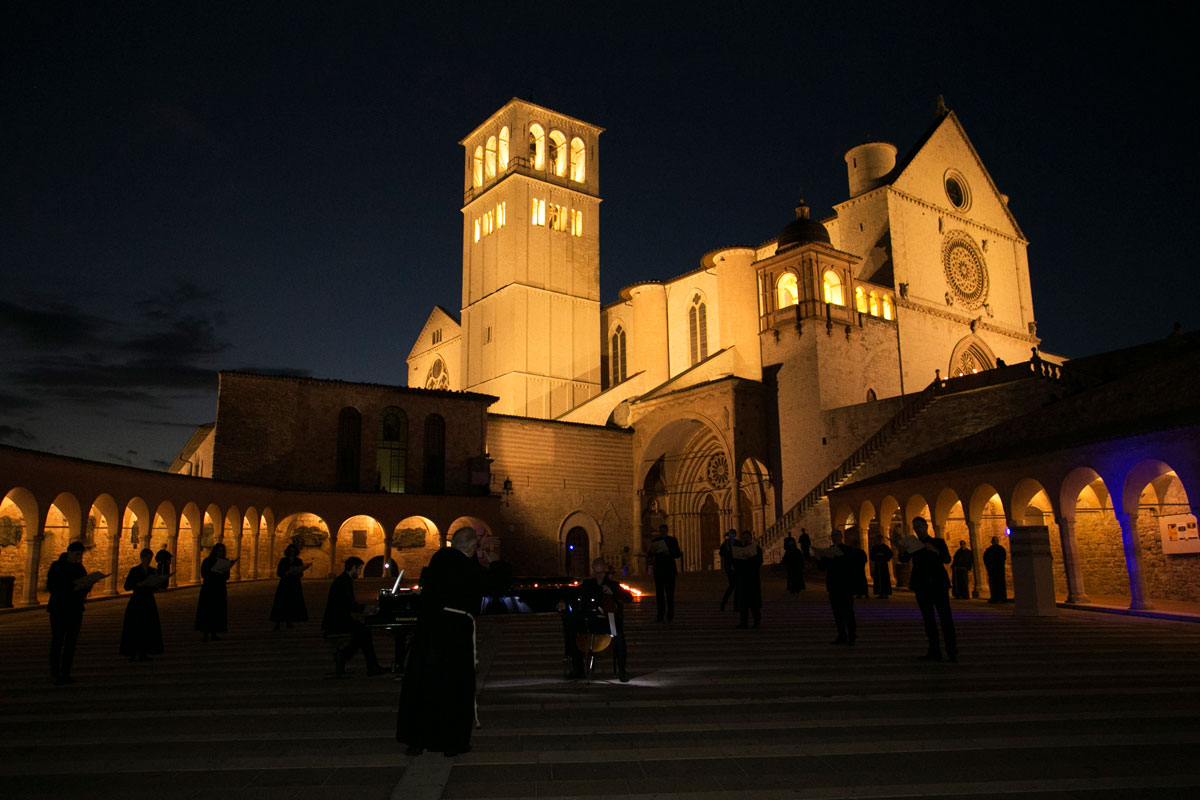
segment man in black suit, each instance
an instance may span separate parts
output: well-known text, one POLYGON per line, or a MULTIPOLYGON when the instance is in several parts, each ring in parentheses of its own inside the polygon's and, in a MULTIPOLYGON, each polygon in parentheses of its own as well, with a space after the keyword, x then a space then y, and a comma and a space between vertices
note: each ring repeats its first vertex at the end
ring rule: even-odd
POLYGON ((349 634, 350 640, 335 652, 336 676, 344 677, 346 661, 361 649, 367 665, 368 677, 384 673, 377 660, 370 629, 352 615, 364 611, 364 605, 357 602, 352 582, 361 575, 364 561, 352 556, 345 561, 344 570, 331 584, 322 623, 322 629, 326 636, 349 634))
POLYGON ((86 596, 92 584, 81 587, 79 581, 87 576, 87 571, 82 564, 85 547, 80 541, 71 543, 57 561, 50 566, 47 577, 47 586, 50 596, 47 604, 52 632, 50 654, 51 674, 56 686, 75 682, 69 675, 80 629, 86 596))
POLYGON ((660 525, 659 534, 650 543, 648 554, 651 558, 656 590, 657 622, 672 621, 674 614, 674 596, 677 573, 676 560, 682 557, 682 552, 676 538, 670 535, 668 525, 660 525))
POLYGON ((991 544, 983 553, 983 561, 987 575, 990 593, 990 598, 988 602, 994 604, 1007 602, 1007 593, 1005 567, 1007 553, 1004 547, 1000 545, 998 537, 992 537, 991 544))
POLYGON ((912 562, 910 585, 915 594, 923 619, 928 642, 928 650, 921 660, 939 661, 941 657, 937 622, 934 617, 935 610, 941 622, 942 634, 948 659, 952 662, 957 661, 958 650, 955 630, 949 600, 950 581, 944 565, 951 563, 951 557, 945 541, 929 536, 927 521, 922 516, 912 519, 912 527, 917 538, 923 546, 912 553, 901 547, 900 562, 912 562))
POLYGON ((819 553, 818 566, 826 572, 826 586, 838 636, 831 644, 855 645, 856 637, 856 620, 854 612, 854 595, 865 578, 864 568, 867 561, 866 554, 860 548, 844 543, 842 531, 834 530, 831 534, 831 547, 819 553))

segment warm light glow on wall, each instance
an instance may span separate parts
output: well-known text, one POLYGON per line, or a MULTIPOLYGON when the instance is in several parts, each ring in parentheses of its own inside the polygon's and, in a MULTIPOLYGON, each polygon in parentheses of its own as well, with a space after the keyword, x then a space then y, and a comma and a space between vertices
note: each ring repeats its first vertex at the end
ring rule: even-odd
POLYGON ((502 228, 506 223, 506 202, 501 202, 497 204, 496 211, 496 228, 502 228))
POLYGON ((798 304, 798 287, 797 276, 791 272, 785 272, 778 280, 776 287, 777 303, 777 307, 780 309, 798 304))
POLYGON ((585 181, 586 175, 586 148, 582 139, 578 137, 574 137, 571 142, 571 167, 570 176, 571 180, 581 183, 585 181))
POLYGON ((844 305, 843 283, 837 273, 832 270, 826 270, 823 279, 823 294, 825 302, 840 306, 844 305))
POLYGON ((530 161, 535 169, 543 169, 545 165, 545 157, 546 145, 544 129, 537 122, 530 125, 528 142, 529 148, 528 157, 530 161))
POLYGON ((855 288, 855 294, 856 310, 861 313, 868 313, 868 306, 864 289, 860 286, 855 288))
POLYGON ((481 187, 483 180, 483 147, 476 146, 473 162, 473 187, 481 187))
POLYGON ((496 137, 492 136, 487 139, 485 154, 485 175, 487 179, 493 179, 496 175, 497 147, 496 137))
POLYGON ((480 221, 478 218, 474 220, 474 241, 477 242, 481 239, 481 226, 480 221))
POLYGON ((531 224, 537 226, 544 226, 546 223, 546 204, 544 200, 533 198, 531 208, 531 224))
POLYGON ((567 159, 566 136, 558 130, 552 130, 549 136, 549 155, 550 165, 555 175, 560 177, 566 175, 567 159))
POLYGON ((877 294, 875 291, 871 291, 869 295, 869 313, 873 316, 879 316, 880 312, 879 307, 879 299, 877 294))
POLYGON ((583 233, 583 215, 581 211, 571 210, 571 234, 577 237, 581 237, 583 233))
POLYGON ((509 163, 509 128, 505 126, 500 129, 498 148, 499 170, 507 170, 509 163))
POLYGON ((892 320, 894 315, 892 300, 890 295, 884 294, 882 298, 883 318, 887 320, 892 320))

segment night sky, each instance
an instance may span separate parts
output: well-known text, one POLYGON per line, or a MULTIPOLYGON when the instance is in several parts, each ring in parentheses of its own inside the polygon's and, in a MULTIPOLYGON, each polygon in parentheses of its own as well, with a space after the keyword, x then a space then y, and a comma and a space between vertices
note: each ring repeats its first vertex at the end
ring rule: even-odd
POLYGON ((0 443, 161 470, 176 456, 194 426, 216 418, 216 369, 267 371, 403 385, 407 353, 433 304, 459 311, 463 150, 457 142, 514 95, 607 128, 600 140, 602 301, 611 302, 624 284, 689 272, 711 248, 762 244, 786 224, 801 193, 821 218, 847 196, 844 151, 866 140, 892 141, 904 154, 931 124, 938 93, 957 114, 1028 238, 1036 317, 1045 351, 1078 356, 1164 337, 1176 321, 1194 329, 1195 261, 1187 225, 1198 216, 1196 135, 1184 122, 1195 104, 1194 46, 1181 4, 1055 4, 807 3, 636 4, 598 3, 365 4, 237 3, 5 4, 0 23, 0 140, 0 443))

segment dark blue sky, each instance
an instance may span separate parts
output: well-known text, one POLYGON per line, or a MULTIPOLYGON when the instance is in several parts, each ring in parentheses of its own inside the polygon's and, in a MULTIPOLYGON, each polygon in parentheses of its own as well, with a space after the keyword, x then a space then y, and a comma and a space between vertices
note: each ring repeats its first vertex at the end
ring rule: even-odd
POLYGON ((720 246, 760 243, 779 232, 801 192, 821 217, 846 196, 844 151, 868 138, 892 141, 904 153, 930 124, 939 92, 956 112, 1028 237, 1035 307, 1044 349, 1073 357, 1166 336, 1176 320, 1192 329, 1193 259, 1182 243, 1199 204, 1191 188, 1198 166, 1192 131, 1184 126, 1197 90, 1182 4, 1019 4, 932 3, 430 4, 173 3, 64 6, 35 2, 6 4, 0 34, 4 122, 0 127, 0 442, 156 469, 171 461, 195 425, 215 418, 217 369, 273 370, 358 381, 405 383, 405 355, 434 303, 458 310, 463 153, 457 142, 510 97, 520 96, 607 128, 600 141, 602 293, 606 303, 627 283, 690 271, 704 252, 720 246))

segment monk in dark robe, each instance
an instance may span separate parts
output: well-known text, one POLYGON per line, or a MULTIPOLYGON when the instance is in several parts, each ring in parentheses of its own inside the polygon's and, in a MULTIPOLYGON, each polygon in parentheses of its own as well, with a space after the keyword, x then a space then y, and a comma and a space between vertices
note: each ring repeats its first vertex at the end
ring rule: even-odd
POLYGON ((992 537, 991 544, 983 553, 983 561, 987 575, 990 593, 990 598, 988 602, 994 604, 1007 602, 1007 595, 1005 565, 1007 558, 1007 553, 1004 547, 1000 545, 998 537, 992 537))
POLYGON ((476 556, 480 540, 472 528, 461 528, 453 533, 450 547, 441 549, 432 557, 421 578, 421 600, 417 626, 409 652, 401 692, 397 725, 397 740, 407 746, 406 753, 414 757, 426 750, 441 752, 448 758, 469 751, 471 734, 476 722, 476 679, 475 618, 485 593, 487 570, 476 556))
POLYGON ((953 577, 952 582, 952 596, 956 599, 970 599, 969 575, 973 568, 973 553, 966 545, 965 541, 960 541, 957 549, 952 558, 951 567, 953 577))
POLYGON ((893 551, 885 541, 881 534, 876 540, 876 544, 871 548, 869 555, 875 596, 882 599, 888 598, 892 592, 891 576, 889 570, 889 565, 894 555, 893 551))
POLYGON ((798 593, 806 588, 804 572, 805 561, 804 556, 793 537, 786 537, 784 541, 784 551, 781 561, 786 573, 786 585, 788 593, 798 593))
POLYGON ((757 629, 761 622, 762 595, 760 573, 763 562, 762 549, 754 542, 752 531, 744 530, 732 549, 735 580, 734 606, 739 613, 739 622, 735 627, 743 629, 748 628, 749 618, 753 616, 753 628, 757 629))
POLYGON ((72 542, 67 549, 50 568, 47 575, 47 588, 50 595, 47 605, 52 633, 50 650, 51 672, 55 685, 61 685, 74 682, 70 675, 76 645, 81 626, 86 596, 92 586, 81 587, 80 582, 88 574, 82 563, 85 548, 81 542, 72 542))
POLYGON ((281 623, 285 623, 287 628, 292 628, 294 622, 307 622, 308 616, 301 581, 304 570, 308 568, 300 559, 298 546, 290 543, 285 550, 284 555, 277 567, 277 573, 279 580, 269 618, 275 625, 274 629, 278 632, 281 623))
POLYGON ((203 641, 219 640, 218 634, 227 632, 227 595, 226 586, 229 576, 228 568, 222 569, 218 568, 225 559, 226 550, 223 543, 216 543, 209 556, 201 562, 200 571, 202 582, 198 599, 194 629, 203 633, 203 641))
POLYGON ((154 552, 147 547, 140 552, 140 564, 131 569, 124 583, 124 590, 133 592, 125 610, 120 643, 120 653, 133 661, 147 661, 150 655, 158 655, 164 651, 160 619, 154 594, 157 589, 155 585, 146 585, 146 581, 152 576, 158 578, 157 570, 150 564, 154 552))

